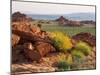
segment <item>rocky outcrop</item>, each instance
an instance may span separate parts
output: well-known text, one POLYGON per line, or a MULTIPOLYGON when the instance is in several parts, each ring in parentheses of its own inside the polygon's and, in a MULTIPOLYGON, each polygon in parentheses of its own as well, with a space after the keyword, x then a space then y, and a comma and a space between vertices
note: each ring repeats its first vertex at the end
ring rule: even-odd
POLYGON ((24 14, 19 12, 16 12, 12 14, 12 22, 19 22, 23 21, 26 22, 24 21, 28 22, 34 20, 32 18, 28 17, 26 17, 28 16, 24 14))
POLYGON ((93 35, 89 33, 82 33, 84 32, 77 34, 72 37, 74 40, 79 41, 80 40, 88 43, 88 44, 92 46, 96 46, 96 37, 93 35))
POLYGON ((12 46, 14 46, 18 44, 20 40, 20 36, 16 35, 17 34, 12 34, 12 46))
POLYGON ((23 45, 16 45, 16 46, 12 48, 12 55, 13 59, 12 57, 12 63, 16 63, 19 62, 17 63, 21 62, 25 62, 27 60, 24 55, 23 49, 23 45))
POLYGON ((27 58, 33 61, 39 61, 41 58, 41 56, 38 50, 36 50, 34 46, 33 47, 32 43, 25 43, 24 46, 24 51, 26 58, 27 58))
POLYGON ((36 42, 33 47, 32 43, 25 43, 24 46, 24 50, 26 57, 30 59, 31 60, 39 61, 41 58, 50 52, 56 51, 55 50, 55 49, 51 44, 43 42, 36 42))
POLYGON ((68 21, 67 25, 70 26, 80 26, 80 22, 79 21, 75 21, 69 20, 71 21, 68 21))
POLYGON ((38 61, 44 56, 48 53, 54 51, 55 51, 55 49, 52 44, 48 37, 46 32, 41 30, 39 27, 34 26, 30 25, 32 24, 20 22, 18 23, 13 23, 12 28, 13 37, 12 38, 13 43, 11 44, 16 45, 13 49, 12 55, 15 57, 13 57, 15 62, 16 61, 18 60, 17 57, 18 59, 20 54, 21 56, 20 51, 22 51, 24 55, 24 57, 25 57, 30 60, 34 61, 38 61), (16 48, 18 45, 18 49, 16 48), (20 48, 19 46, 20 44, 20 48))
POLYGON ((96 25, 96 22, 92 20, 84 20, 86 21, 81 21, 82 24, 91 24, 96 25))
POLYGON ((26 40, 29 40, 34 42, 34 40, 35 42, 37 38, 37 40, 41 40, 45 39, 46 41, 47 37, 46 39, 47 35, 46 37, 47 33, 43 31, 38 27, 36 26, 32 26, 31 24, 25 23, 22 22, 22 23, 13 24, 12 27, 12 32, 17 35, 18 35, 22 38, 26 40))
POLYGON ((79 21, 75 21, 67 19, 64 17, 62 16, 57 19, 56 20, 58 23, 59 21, 59 24, 66 26, 80 26, 80 22, 79 21))
POLYGON ((54 47, 49 43, 43 42, 36 42, 35 44, 36 48, 39 52, 41 56, 43 56, 50 52, 52 52, 56 51, 54 47))

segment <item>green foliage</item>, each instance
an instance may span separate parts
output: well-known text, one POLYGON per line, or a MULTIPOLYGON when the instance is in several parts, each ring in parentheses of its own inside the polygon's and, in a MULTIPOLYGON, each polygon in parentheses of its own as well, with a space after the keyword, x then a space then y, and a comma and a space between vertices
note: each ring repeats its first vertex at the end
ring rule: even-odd
POLYGON ((85 59, 85 57, 84 53, 79 50, 74 49, 72 52, 73 59, 74 63, 72 64, 72 68, 77 68, 81 65, 79 64, 83 64, 85 59))
POLYGON ((75 47, 76 50, 80 50, 82 52, 86 55, 87 55, 91 52, 92 48, 85 42, 80 41, 80 42, 77 43, 75 47))
POLYGON ((67 58, 67 62, 70 66, 73 62, 72 55, 70 53, 67 58))
POLYGON ((49 36, 53 43, 56 48, 60 51, 65 52, 73 47, 71 40, 67 35, 61 32, 57 32, 59 31, 56 32, 52 32, 49 36))
POLYGON ((62 53, 58 56, 58 60, 57 67, 61 70, 70 70, 70 68, 73 62, 72 59, 72 55, 70 54, 66 54, 62 53))
POLYGON ((73 57, 78 57, 76 58, 83 59, 85 57, 84 53, 79 50, 74 49, 72 52, 73 57))
POLYGON ((36 25, 40 28, 42 27, 42 24, 40 24, 36 25))
POLYGON ((85 42, 80 41, 77 43, 76 44, 74 48, 71 53, 73 57, 74 65, 80 66, 79 65, 85 62, 85 58, 88 54, 89 56, 90 51, 91 53, 92 48, 85 42))
POLYGON ((59 62, 60 61, 64 61, 68 64, 71 65, 73 61, 72 60, 72 55, 70 54, 65 54, 61 53, 58 57, 59 62))
POLYGON ((58 61, 66 61, 67 57, 67 53, 66 55, 63 53, 58 53, 60 54, 56 57, 58 57, 58 61))
POLYGON ((50 25, 44 25, 43 23, 42 28, 42 29, 46 31, 52 32, 56 31, 60 31, 65 33, 71 36, 75 35, 81 32, 88 32, 94 35, 95 35, 95 27, 83 27, 85 26, 79 27, 74 27, 62 26, 54 23, 50 25))
POLYGON ((61 61, 59 62, 58 62, 57 66, 59 69, 68 70, 70 69, 70 65, 65 62, 67 61, 61 61))

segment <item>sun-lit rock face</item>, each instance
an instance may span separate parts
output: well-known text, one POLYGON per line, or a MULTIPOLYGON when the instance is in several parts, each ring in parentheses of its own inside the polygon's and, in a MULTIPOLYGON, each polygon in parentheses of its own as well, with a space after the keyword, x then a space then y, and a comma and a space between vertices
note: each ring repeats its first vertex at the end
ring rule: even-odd
MULTIPOLYGON (((44 31, 43 31, 37 26, 32 25, 28 22, 13 22, 12 25, 12 31, 13 35, 12 37, 12 41, 14 45, 16 44, 15 48, 12 44, 12 47, 14 47, 13 54, 16 58, 18 56, 21 54, 19 53, 18 52, 16 57, 16 54, 17 53, 14 53, 14 49, 15 51, 16 52, 16 46, 20 45, 22 46, 20 46, 23 51, 24 54, 27 60, 28 59, 34 61, 38 61, 44 56, 48 53, 52 51, 55 51, 55 49, 52 45, 48 37, 47 38, 47 33, 44 31)), ((13 61, 19 60, 17 59, 13 61)), ((20 51, 20 48, 19 49, 20 51)))
POLYGON ((96 37, 93 35, 89 33, 85 33, 84 32, 77 34, 72 37, 73 39, 77 41, 81 40, 86 42, 90 45, 92 46, 96 46, 96 37))

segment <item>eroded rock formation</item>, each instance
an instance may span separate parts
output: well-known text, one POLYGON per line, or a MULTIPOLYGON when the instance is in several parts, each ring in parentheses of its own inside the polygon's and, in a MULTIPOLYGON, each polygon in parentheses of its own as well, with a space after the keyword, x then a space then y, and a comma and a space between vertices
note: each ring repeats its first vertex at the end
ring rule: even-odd
POLYGON ((12 55, 15 57, 13 57, 14 61, 16 61, 19 59, 16 59, 21 57, 17 57, 21 55, 20 52, 21 51, 22 51, 26 58, 31 60, 34 61, 38 61, 44 56, 48 53, 54 51, 55 51, 55 49, 52 45, 51 42, 47 36, 47 33, 46 32, 41 30, 39 27, 33 26, 29 23, 21 22, 17 23, 13 23, 12 28, 12 34, 13 32, 12 37, 12 47, 15 46, 13 49, 12 55), (15 47, 19 46, 18 47, 18 48, 15 47))

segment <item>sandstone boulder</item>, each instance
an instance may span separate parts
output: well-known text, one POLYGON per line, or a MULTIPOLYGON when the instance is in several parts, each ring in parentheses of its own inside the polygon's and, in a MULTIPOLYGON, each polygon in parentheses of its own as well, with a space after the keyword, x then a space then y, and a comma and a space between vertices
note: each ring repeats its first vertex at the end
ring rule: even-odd
POLYGON ((35 49, 33 45, 31 44, 33 43, 26 43, 24 44, 24 48, 25 56, 29 59, 34 61, 38 61, 42 58, 41 57, 40 53, 36 50, 35 49))
POLYGON ((24 40, 27 40, 32 42, 37 41, 41 41, 50 42, 50 41, 47 37, 47 36, 46 32, 45 32, 41 30, 37 27, 32 26, 25 23, 26 24, 20 23, 18 24, 13 24, 12 27, 12 33, 13 33, 19 36, 24 40))
POLYGON ((37 42, 35 43, 36 47, 36 51, 37 49, 41 55, 42 56, 43 56, 50 52, 56 51, 56 50, 50 43, 42 42, 37 42))
POLYGON ((33 47, 32 43, 25 43, 24 46, 24 50, 26 57, 34 61, 38 61, 44 56, 48 53, 54 51, 55 51, 55 49, 51 44, 43 42, 36 42, 33 47))
POLYGON ((21 62, 26 61, 23 51, 23 45, 18 45, 12 48, 12 58, 13 56, 12 61, 13 63, 17 62, 21 62))

